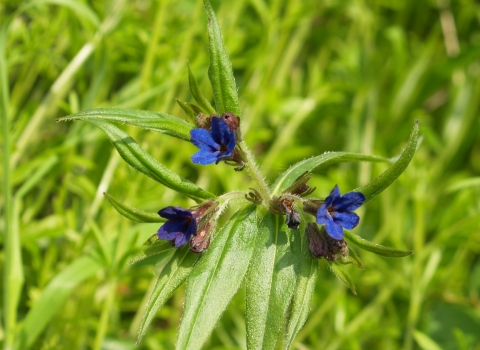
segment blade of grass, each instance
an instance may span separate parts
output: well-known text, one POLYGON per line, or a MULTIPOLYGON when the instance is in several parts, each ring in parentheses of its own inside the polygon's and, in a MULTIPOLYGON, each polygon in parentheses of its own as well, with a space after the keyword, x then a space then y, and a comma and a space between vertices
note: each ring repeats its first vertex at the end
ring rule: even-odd
POLYGON ((20 334, 16 339, 16 344, 15 349, 30 348, 45 328, 53 316, 59 311, 69 294, 81 283, 98 272, 103 267, 99 264, 99 260, 90 255, 79 258, 62 270, 44 289, 40 297, 31 308, 23 322, 20 334))
POLYGON ((3 298, 4 302, 2 310, 5 330, 4 339, 4 349, 11 349, 14 339, 14 333, 16 326, 17 308, 24 280, 20 243, 19 236, 15 234, 15 229, 14 216, 15 208, 12 208, 12 192, 10 158, 10 125, 8 113, 9 109, 9 91, 7 65, 5 53, 7 34, 7 27, 2 27, 0 33, 0 81, 1 97, 0 109, 2 126, 3 150, 3 177, 2 181, 3 193, 3 197, 4 233, 3 242, 5 254, 4 256, 3 281, 3 298))

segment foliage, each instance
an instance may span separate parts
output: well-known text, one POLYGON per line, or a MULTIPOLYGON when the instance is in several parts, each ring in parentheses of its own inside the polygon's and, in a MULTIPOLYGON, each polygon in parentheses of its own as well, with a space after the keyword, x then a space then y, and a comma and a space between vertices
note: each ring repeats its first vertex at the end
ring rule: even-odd
MULTIPOLYGON (((210 92, 206 79, 208 45, 201 2, 98 2, 90 6, 77 1, 33 2, 17 9, 10 1, 0 5, 5 19, 0 37, 2 151, 3 343, 32 348, 132 347, 150 291, 160 292, 158 282, 170 286, 162 290, 165 304, 156 315, 139 348, 171 348, 174 346, 185 293, 181 285, 192 268, 214 264, 215 259, 227 259, 236 242, 232 222, 222 225, 224 250, 213 245, 195 266, 198 256, 158 246, 134 265, 126 264, 144 249, 140 246, 161 224, 129 223, 106 201, 102 193, 108 190, 110 201, 137 221, 155 222, 151 214, 168 205, 189 207, 216 194, 255 186, 245 175, 234 173, 230 167, 213 165, 207 168, 192 165, 189 158, 197 149, 184 141, 189 124, 175 121, 171 128, 170 116, 183 116, 191 101, 186 83, 195 73, 199 90, 206 99, 196 103, 206 110, 211 102, 225 111, 240 111, 244 141, 252 146, 273 188, 285 189, 305 168, 278 187, 275 174, 289 174, 288 166, 331 149, 333 162, 355 159, 355 153, 398 155, 416 118, 425 137, 406 173, 359 212, 362 221, 355 233, 367 240, 416 253, 402 260, 385 259, 366 253, 360 255, 366 270, 357 271, 347 264, 341 271, 349 271, 358 296, 348 295, 323 261, 318 266, 307 259, 288 265, 288 259, 307 254, 296 235, 288 243, 294 253, 284 262, 286 279, 296 276, 296 287, 267 300, 255 288, 253 269, 271 268, 284 251, 261 251, 262 259, 246 271, 243 263, 235 271, 249 281, 228 306, 216 303, 214 316, 204 325, 211 330, 220 314, 227 307, 209 339, 201 330, 187 330, 195 325, 181 322, 180 334, 201 334, 206 348, 243 348, 271 341, 271 330, 257 327, 258 319, 243 325, 244 314, 264 308, 284 311, 289 306, 289 323, 285 324, 284 347, 291 342, 317 348, 473 348, 478 342, 478 6, 473 2, 226 2, 217 11, 226 48, 216 52, 219 63, 228 51, 238 86, 239 103, 230 77, 226 91, 221 83, 210 92), (153 121, 147 118, 128 120, 130 114, 82 123, 54 123, 53 119, 93 108, 119 107, 168 112, 161 123, 156 113, 153 121), (150 177, 130 170, 96 126, 105 130, 110 138, 125 142, 126 134, 141 143, 114 142, 122 157, 150 177), (309 310, 302 301, 314 291, 310 315, 303 329, 299 330, 309 310), (129 126, 139 122, 147 129, 167 134, 144 132, 129 126), (164 274, 176 268, 175 280, 164 274), (186 195, 178 195, 157 181, 186 195), (217 102, 227 93, 228 103, 217 102)), ((309 183, 325 196, 337 181, 341 189, 368 189, 369 183, 400 159, 325 167, 322 163, 309 183)), ((195 292, 221 286, 202 286, 200 269, 192 271, 193 285, 187 284, 186 316, 209 311, 189 307, 195 292)), ((269 214, 260 224, 278 225, 277 235, 261 235, 264 239, 279 240, 287 229, 282 225, 284 218, 269 214)), ((220 66, 209 70, 210 80, 226 70, 220 66)), ((269 288, 282 288, 283 279, 273 278, 269 288)), ((279 315, 268 313, 261 316, 278 323, 279 315)), ((221 270, 206 269, 211 276, 221 275, 221 270)), ((354 236, 345 238, 362 246, 362 241, 354 236)))

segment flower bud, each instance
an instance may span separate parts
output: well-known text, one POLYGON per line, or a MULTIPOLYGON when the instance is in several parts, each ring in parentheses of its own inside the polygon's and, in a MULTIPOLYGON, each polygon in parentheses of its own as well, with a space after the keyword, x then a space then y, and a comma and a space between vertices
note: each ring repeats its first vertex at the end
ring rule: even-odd
POLYGON ((287 193, 303 197, 307 196, 314 192, 316 188, 314 187, 310 187, 307 183, 311 178, 313 173, 306 171, 295 180, 288 188, 283 191, 283 193, 287 193))
POLYGON ((230 131, 237 130, 239 126, 239 118, 232 113, 230 112, 225 112, 227 113, 223 113, 221 117, 226 123, 229 126, 230 130, 230 131))
POLYGON ((285 197, 279 196, 281 197, 274 197, 270 202, 270 209, 273 213, 278 214, 286 215, 286 223, 288 227, 294 229, 298 229, 301 222, 300 214, 294 209, 293 205, 293 201, 285 197))
POLYGON ((325 257, 327 253, 327 247, 326 243, 321 234, 317 225, 313 223, 308 223, 306 227, 306 233, 308 244, 309 249, 311 254, 314 258, 318 258, 325 257))
POLYGON ((323 225, 320 228, 317 224, 313 223, 309 223, 306 227, 306 232, 308 243, 309 249, 311 253, 314 258, 319 258, 324 257, 328 261, 335 261, 344 258, 348 256, 348 249, 347 244, 344 239, 338 240, 334 239, 328 235, 323 225))
POLYGON ((190 250, 195 253, 200 253, 207 249, 209 247, 210 243, 211 233, 210 231, 212 227, 212 222, 210 221, 201 229, 197 231, 197 234, 191 238, 189 245, 190 250))

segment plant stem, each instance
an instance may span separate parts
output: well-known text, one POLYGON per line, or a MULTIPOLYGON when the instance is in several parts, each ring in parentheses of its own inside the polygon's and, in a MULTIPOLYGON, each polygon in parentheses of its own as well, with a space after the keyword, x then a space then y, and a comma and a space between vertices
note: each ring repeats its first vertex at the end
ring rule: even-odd
POLYGON ((269 202, 271 197, 270 192, 262 174, 259 169, 256 163, 252 154, 243 140, 239 145, 240 152, 243 158, 246 163, 246 168, 249 174, 259 187, 261 196, 267 206, 269 202))

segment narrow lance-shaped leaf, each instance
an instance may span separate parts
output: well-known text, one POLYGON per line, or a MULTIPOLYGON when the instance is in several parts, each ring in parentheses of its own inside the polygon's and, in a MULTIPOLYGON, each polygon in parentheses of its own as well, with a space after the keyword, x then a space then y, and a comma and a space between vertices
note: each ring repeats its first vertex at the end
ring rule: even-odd
POLYGON ((208 23, 209 50, 210 58, 210 63, 208 72, 213 92, 215 104, 215 108, 218 114, 222 114, 226 112, 231 112, 238 116, 240 115, 239 102, 236 85, 230 60, 225 48, 221 31, 218 21, 209 1, 204 0, 204 6, 208 23))
POLYGON ((101 128, 107 135, 123 159, 134 168, 155 180, 156 181, 197 201, 204 199, 214 198, 215 196, 199 187, 165 167, 142 149, 133 138, 123 131, 115 126, 104 121, 88 120, 91 123, 101 128))
POLYGON ((146 223, 159 223, 167 221, 166 219, 161 217, 156 213, 148 212, 137 209, 126 205, 118 201, 107 193, 103 193, 107 199, 118 212, 125 217, 135 222, 146 223))
POLYGON ((162 133, 184 140, 190 141, 190 131, 194 126, 182 119, 166 114, 142 110, 118 108, 98 108, 77 113, 56 120, 59 121, 69 121, 73 120, 96 121, 104 121, 132 125, 145 129, 162 133))
POLYGON ((193 121, 191 122, 194 123, 195 121, 195 114, 193 110, 187 103, 182 101, 177 98, 176 101, 177 103, 182 109, 186 114, 189 120, 193 121))
POLYGON ((171 243, 167 241, 162 240, 156 242, 152 244, 146 249, 139 253, 133 258, 129 261, 129 264, 134 264, 142 261, 146 259, 151 258, 174 248, 174 247, 171 243))
POLYGON ((356 295, 356 290, 353 281, 350 276, 342 267, 335 263, 328 262, 329 265, 332 271, 337 277, 337 278, 348 286, 352 292, 352 293, 356 295))
POLYGON ((405 149, 397 161, 388 169, 368 184, 352 191, 360 192, 364 194, 366 198, 364 204, 374 198, 395 181, 403 172, 409 164, 415 153, 417 145, 419 130, 418 125, 418 121, 416 121, 405 149))
POLYGON ((192 270, 195 264, 202 255, 191 253, 187 247, 182 248, 177 250, 161 272, 146 307, 145 313, 142 319, 138 333, 137 344, 139 343, 145 334, 147 329, 159 310, 171 296, 176 289, 183 283, 192 270))
POLYGON ((370 242, 354 234, 349 231, 344 230, 344 235, 346 240, 351 243, 363 249, 384 257, 404 257, 413 254, 413 251, 406 251, 384 246, 370 242))
POLYGON ((209 248, 188 278, 185 304, 176 349, 189 350, 200 349, 211 333, 216 323, 243 281, 246 272, 254 252, 256 239, 258 236, 255 207, 251 206, 245 208, 232 217, 217 235, 209 248))
POLYGON ((274 195, 282 192, 286 189, 300 176, 307 171, 311 172, 316 169, 335 163, 342 162, 356 162, 360 161, 377 162, 390 162, 390 159, 382 157, 376 156, 344 152, 328 152, 321 155, 305 159, 293 165, 278 177, 276 181, 271 188, 274 195))
POLYGON ((305 227, 305 220, 302 220, 302 225, 300 230, 292 231, 294 235, 294 240, 292 244, 292 250, 296 260, 295 267, 297 276, 297 283, 291 306, 290 314, 287 321, 286 330, 284 337, 284 349, 289 350, 296 336, 303 326, 309 314, 311 301, 314 291, 317 278, 318 265, 318 261, 312 258, 309 253, 307 239, 304 233, 305 227))
POLYGON ((201 91, 191 69, 190 65, 187 63, 189 78, 189 85, 190 91, 192 95, 196 101, 204 111, 205 112, 209 114, 216 114, 216 112, 209 102, 204 96, 201 91))
POLYGON ((348 250, 349 254, 348 257, 347 257, 337 261, 342 264, 352 264, 359 268, 363 270, 364 268, 364 266, 360 258, 356 252, 353 248, 349 247, 348 250))
POLYGON ((286 313, 296 286, 297 275, 295 271, 295 255, 292 251, 290 244, 290 230, 284 223, 284 217, 268 213, 259 226, 259 238, 253 260, 247 274, 246 283, 246 310, 247 346, 249 350, 264 350, 275 349, 279 338, 281 328, 284 323, 286 313))

